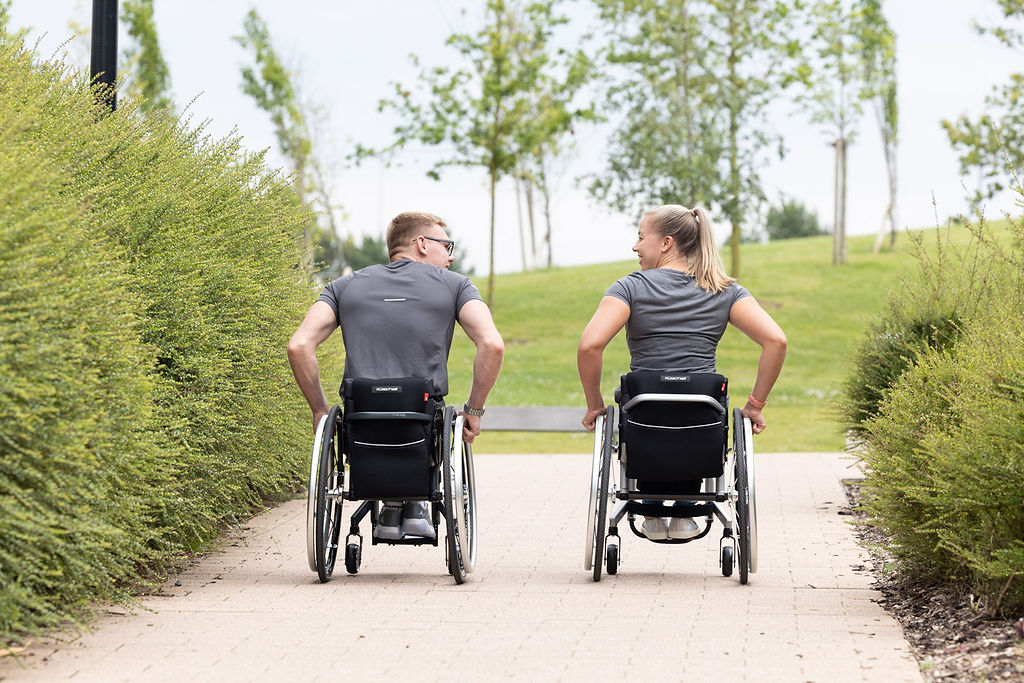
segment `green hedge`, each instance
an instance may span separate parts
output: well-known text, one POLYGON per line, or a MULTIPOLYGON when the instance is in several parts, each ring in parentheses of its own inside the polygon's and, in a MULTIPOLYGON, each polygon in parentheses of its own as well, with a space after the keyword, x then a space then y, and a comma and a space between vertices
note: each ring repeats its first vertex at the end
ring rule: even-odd
MULTIPOLYGON (((224 523, 245 517, 268 497, 280 496, 304 484, 310 416, 289 372, 284 346, 315 293, 303 269, 298 237, 308 216, 286 179, 265 169, 261 156, 246 155, 237 138, 214 140, 201 127, 140 114, 136 103, 122 101, 116 114, 103 116, 82 77, 61 65, 41 62, 9 38, 0 41, 0 295, 0 596, 0 634, 7 643, 44 626, 81 616, 92 601, 122 597, 139 581, 157 579, 173 560, 208 543, 224 523)), ((340 375, 333 357, 324 375, 340 375)))
POLYGON ((991 615, 1024 607, 1024 251, 1021 247, 1024 225, 1011 221, 1007 235, 980 222, 970 226, 974 239, 966 249, 942 243, 936 261, 923 258, 914 285, 899 292, 863 340, 846 385, 845 405, 850 426, 863 436, 868 510, 874 523, 886 531, 904 578, 915 580, 950 582, 975 592, 991 615), (858 382, 878 390, 872 398, 858 382), (881 343, 879 329, 892 330, 881 343))

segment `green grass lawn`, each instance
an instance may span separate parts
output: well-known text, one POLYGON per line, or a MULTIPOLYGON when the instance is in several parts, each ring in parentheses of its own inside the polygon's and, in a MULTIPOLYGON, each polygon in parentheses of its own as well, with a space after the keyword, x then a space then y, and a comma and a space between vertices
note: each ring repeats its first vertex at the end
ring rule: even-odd
MULTIPOLYGON (((902 234, 895 250, 872 255, 873 235, 849 239, 847 265, 832 266, 830 236, 742 246, 742 282, 784 329, 790 342, 786 364, 765 410, 769 428, 754 442, 760 452, 842 450, 845 439, 832 415, 847 362, 868 321, 879 311, 889 291, 902 285, 900 276, 913 261, 910 240, 902 234)), ((506 356, 501 376, 488 405, 579 405, 582 417, 584 402, 574 361, 579 336, 610 283, 637 268, 635 260, 613 263, 497 276, 493 314, 506 343, 506 356)), ((593 437, 578 435, 486 432, 486 420, 476 450, 483 453, 590 452, 593 437)), ((719 347, 718 370, 730 378, 731 395, 738 400, 746 396, 754 379, 759 347, 731 326, 719 347)), ((472 344, 457 331, 450 359, 451 401, 460 404, 468 391, 471 372, 472 344)), ((620 333, 606 350, 602 385, 608 402, 621 374, 629 369, 624 333, 620 333)), ((954 229, 958 241, 968 238, 966 229, 954 229)), ((484 278, 477 279, 483 291, 484 278)))

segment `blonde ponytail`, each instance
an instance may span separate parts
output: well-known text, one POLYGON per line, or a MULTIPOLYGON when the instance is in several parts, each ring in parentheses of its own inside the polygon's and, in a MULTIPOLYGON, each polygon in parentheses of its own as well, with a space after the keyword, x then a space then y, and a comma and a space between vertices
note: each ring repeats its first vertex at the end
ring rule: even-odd
POLYGON ((716 294, 721 292, 736 279, 727 277, 714 237, 710 220, 703 208, 697 207, 691 210, 679 205, 664 205, 646 213, 653 218, 653 227, 663 236, 670 236, 674 238, 677 252, 687 260, 691 267, 696 282, 702 289, 716 294))

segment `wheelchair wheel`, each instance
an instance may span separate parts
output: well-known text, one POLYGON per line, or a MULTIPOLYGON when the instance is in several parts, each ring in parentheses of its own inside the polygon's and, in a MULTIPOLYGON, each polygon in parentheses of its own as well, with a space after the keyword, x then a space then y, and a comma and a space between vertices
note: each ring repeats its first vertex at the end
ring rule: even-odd
POLYGON ((734 462, 735 482, 737 497, 735 504, 736 515, 739 579, 741 584, 747 584, 750 565, 751 549, 750 519, 750 495, 747 465, 747 443, 745 433, 749 428, 749 421, 741 415, 739 409, 734 409, 734 462))
MULTIPOLYGON (((457 584, 463 584, 467 574, 466 564, 460 539, 458 507, 461 503, 456 498, 456 493, 462 489, 462 459, 455 457, 454 446, 456 442, 455 428, 462 429, 462 420, 456 418, 454 407, 449 406, 444 409, 441 441, 443 490, 444 496, 444 513, 446 525, 448 570, 457 584), (458 483, 456 480, 457 476, 456 469, 458 469, 458 483)), ((457 438, 461 444, 461 433, 457 438)))
POLYGON ((732 575, 733 571, 734 552, 732 547, 728 545, 724 545, 721 549, 721 570, 723 576, 728 577, 732 575))
POLYGON ((355 543, 348 543, 346 547, 345 560, 346 571, 350 574, 355 574, 357 573, 361 563, 361 548, 359 544, 355 543))
POLYGON ((748 531, 750 539, 749 550, 749 573, 756 573, 758 569, 758 539, 757 526, 756 483, 754 463, 753 434, 750 420, 745 417, 743 421, 746 446, 746 466, 748 497, 749 502, 748 513, 748 531))
POLYGON ((606 552, 606 567, 608 575, 616 575, 619 562, 618 553, 618 544, 608 544, 606 552))
POLYGON ((321 582, 327 582, 332 574, 339 547, 338 541, 341 529, 342 507, 341 491, 343 480, 340 455, 341 440, 339 427, 341 410, 339 406, 334 406, 327 417, 320 441, 320 448, 315 497, 314 539, 315 543, 315 569, 321 582))
POLYGON ((588 514, 588 535, 585 556, 585 569, 593 569, 594 581, 600 581, 601 569, 605 557, 604 550, 612 450, 613 446, 615 407, 610 405, 606 409, 605 415, 598 417, 595 427, 595 442, 592 472, 591 496, 588 514))
POLYGON ((328 416, 323 416, 317 425, 310 462, 310 468, 307 492, 307 532, 306 539, 308 564, 311 571, 316 571, 316 552, 315 525, 317 502, 317 485, 321 451, 324 432, 328 423, 328 416))

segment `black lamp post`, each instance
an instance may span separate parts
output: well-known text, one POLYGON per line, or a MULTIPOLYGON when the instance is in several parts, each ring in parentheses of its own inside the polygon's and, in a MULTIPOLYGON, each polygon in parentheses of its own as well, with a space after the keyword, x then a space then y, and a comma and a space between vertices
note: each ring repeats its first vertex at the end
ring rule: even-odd
POLYGON ((104 104, 113 112, 116 108, 117 48, 118 9, 119 0, 93 0, 91 60, 91 78, 94 83, 108 85, 101 97, 104 104))

